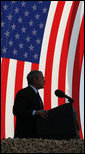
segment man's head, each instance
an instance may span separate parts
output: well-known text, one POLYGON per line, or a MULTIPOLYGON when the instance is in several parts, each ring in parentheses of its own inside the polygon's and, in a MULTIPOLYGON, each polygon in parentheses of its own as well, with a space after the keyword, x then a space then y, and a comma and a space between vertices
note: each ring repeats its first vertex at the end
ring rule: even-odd
POLYGON ((39 71, 34 70, 30 72, 27 76, 28 85, 33 85, 37 90, 43 88, 44 88, 45 80, 42 72, 40 71, 39 71))

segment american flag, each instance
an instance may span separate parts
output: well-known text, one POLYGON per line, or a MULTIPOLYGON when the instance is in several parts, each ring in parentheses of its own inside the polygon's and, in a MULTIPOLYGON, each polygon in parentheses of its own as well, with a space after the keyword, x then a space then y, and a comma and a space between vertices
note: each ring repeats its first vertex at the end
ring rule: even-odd
POLYGON ((45 77, 45 86, 44 90, 40 90, 40 94, 44 103, 44 109, 47 110, 66 103, 66 100, 58 98, 54 95, 54 91, 57 89, 63 90, 65 93, 74 99, 74 106, 77 112, 80 128, 80 135, 83 139, 83 134, 82 130, 80 112, 80 103, 79 98, 81 70, 84 53, 84 1, 1 1, 1 139, 10 137, 14 137, 14 132, 16 119, 13 115, 12 110, 16 93, 21 89, 27 86, 26 75, 32 70, 41 70, 45 77))

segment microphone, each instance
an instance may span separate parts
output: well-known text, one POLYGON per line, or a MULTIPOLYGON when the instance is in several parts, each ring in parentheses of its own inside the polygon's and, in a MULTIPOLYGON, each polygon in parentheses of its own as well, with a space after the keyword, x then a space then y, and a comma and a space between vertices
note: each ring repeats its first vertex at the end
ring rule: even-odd
POLYGON ((63 98, 63 97, 67 98, 70 103, 73 103, 74 102, 73 98, 72 98, 68 96, 62 91, 58 89, 56 90, 55 91, 55 95, 58 97, 63 98))
POLYGON ((57 89, 56 91, 55 89, 55 94, 56 96, 61 98, 65 97, 65 93, 62 91, 57 89))

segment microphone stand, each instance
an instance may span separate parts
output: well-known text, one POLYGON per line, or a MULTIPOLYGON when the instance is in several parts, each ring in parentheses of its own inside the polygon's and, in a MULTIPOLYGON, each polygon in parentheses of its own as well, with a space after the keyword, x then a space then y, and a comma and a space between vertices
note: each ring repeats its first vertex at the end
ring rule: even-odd
POLYGON ((67 98, 70 103, 73 103, 74 101, 72 98, 66 95, 63 97, 67 98))

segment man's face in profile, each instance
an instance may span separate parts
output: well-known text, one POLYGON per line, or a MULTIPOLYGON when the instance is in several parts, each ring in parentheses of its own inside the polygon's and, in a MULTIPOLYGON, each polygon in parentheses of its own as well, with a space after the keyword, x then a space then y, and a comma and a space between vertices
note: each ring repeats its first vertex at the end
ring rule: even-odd
POLYGON ((45 82, 44 76, 43 76, 42 72, 40 72, 37 79, 37 83, 38 89, 40 89, 44 88, 45 82))

